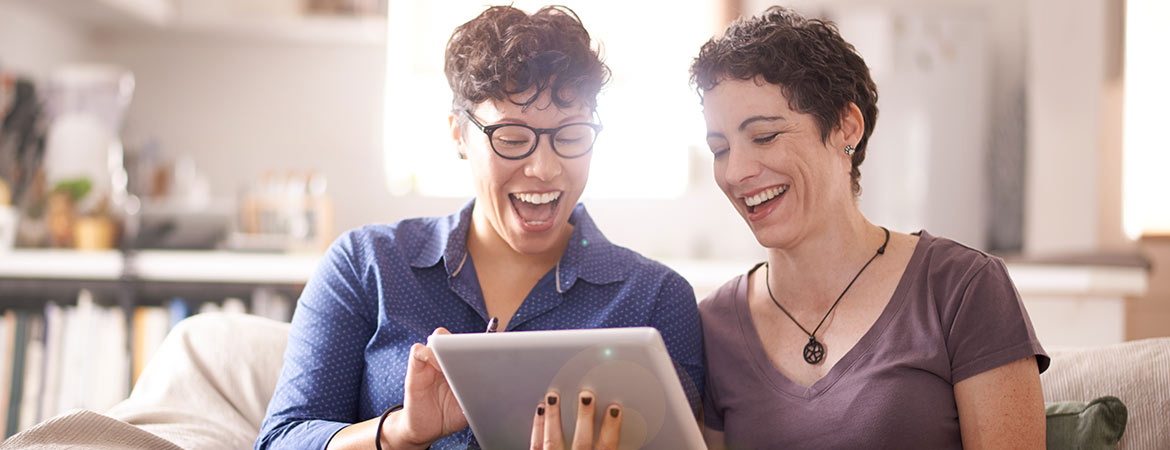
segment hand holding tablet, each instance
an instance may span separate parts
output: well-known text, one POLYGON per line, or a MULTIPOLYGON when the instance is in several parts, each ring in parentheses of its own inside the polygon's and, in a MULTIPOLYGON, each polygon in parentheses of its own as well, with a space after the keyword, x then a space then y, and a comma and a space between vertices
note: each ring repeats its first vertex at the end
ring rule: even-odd
POLYGON ((575 406, 571 402, 566 404, 560 401, 560 394, 551 391, 537 408, 532 427, 530 450, 562 450, 566 445, 561 425, 560 408, 577 408, 575 429, 571 430, 573 439, 570 449, 591 449, 606 450, 618 448, 621 422, 621 409, 619 405, 599 406, 594 402, 595 394, 590 391, 582 391, 577 397, 575 406), (601 430, 594 434, 594 418, 599 410, 602 418, 601 430))
MULTIPOLYGON (((421 344, 414 344, 410 349, 405 385, 403 408, 384 418, 378 429, 379 446, 384 443, 390 448, 397 448, 402 446, 425 447, 441 437, 464 428, 467 422, 431 349, 421 344)), ((444 328, 437 328, 431 336, 450 335, 449 331, 444 328)))
POLYGON ((592 410, 593 430, 602 430, 611 404, 619 405, 620 428, 618 448, 683 449, 704 447, 697 424, 674 367, 657 330, 647 327, 634 328, 538 331, 478 334, 432 335, 428 342, 480 445, 486 449, 527 448, 537 418, 533 414, 538 405, 552 406, 546 396, 551 392, 555 400, 565 440, 571 441, 578 424, 578 409, 592 410), (583 391, 590 393, 592 408, 579 408, 579 394, 583 391), (574 400, 568 405, 562 403, 565 398, 574 400))

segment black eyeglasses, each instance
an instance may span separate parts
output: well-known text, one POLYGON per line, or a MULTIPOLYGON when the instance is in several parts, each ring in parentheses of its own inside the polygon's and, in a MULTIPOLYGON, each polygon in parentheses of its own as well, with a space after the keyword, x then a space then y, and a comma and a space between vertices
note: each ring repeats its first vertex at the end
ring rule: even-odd
POLYGON ((519 160, 527 157, 535 151, 541 135, 548 134, 553 151, 561 157, 568 159, 582 157, 590 152, 602 127, 600 124, 583 122, 565 124, 555 128, 534 128, 526 125, 505 123, 486 126, 479 122, 469 110, 464 110, 471 122, 487 135, 493 151, 500 157, 511 160, 519 160))

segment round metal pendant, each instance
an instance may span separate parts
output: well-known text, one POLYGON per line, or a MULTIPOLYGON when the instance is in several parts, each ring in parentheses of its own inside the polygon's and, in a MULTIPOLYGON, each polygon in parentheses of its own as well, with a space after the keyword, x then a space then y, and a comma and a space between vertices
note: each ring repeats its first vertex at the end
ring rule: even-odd
POLYGON ((808 364, 817 364, 823 360, 824 352, 824 348, 822 344, 813 338, 812 337, 803 349, 803 357, 808 364))

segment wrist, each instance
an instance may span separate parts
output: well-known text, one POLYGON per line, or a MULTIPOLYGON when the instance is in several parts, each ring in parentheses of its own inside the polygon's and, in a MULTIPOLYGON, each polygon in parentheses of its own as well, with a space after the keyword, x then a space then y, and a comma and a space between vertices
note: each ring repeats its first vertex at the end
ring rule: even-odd
POLYGON ((427 449, 433 440, 418 436, 410 427, 405 409, 401 409, 393 412, 387 417, 380 438, 382 439, 383 449, 405 450, 408 449, 427 449))

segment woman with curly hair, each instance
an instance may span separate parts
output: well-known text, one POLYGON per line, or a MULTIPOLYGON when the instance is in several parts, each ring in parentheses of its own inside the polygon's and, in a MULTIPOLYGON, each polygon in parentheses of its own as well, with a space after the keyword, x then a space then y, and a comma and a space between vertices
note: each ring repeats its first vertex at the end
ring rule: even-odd
MULTIPOLYGON (((531 15, 510 6, 492 7, 454 31, 446 50, 445 72, 454 97, 448 120, 455 149, 470 165, 476 197, 458 212, 446 217, 409 219, 390 225, 371 225, 345 233, 333 244, 297 302, 281 375, 255 448, 476 448, 475 439, 430 350, 423 344, 431 333, 473 333, 495 326, 499 331, 646 326, 658 328, 696 402, 703 378, 699 316, 693 290, 684 279, 664 266, 607 241, 578 200, 586 184, 593 145, 602 128, 595 112, 596 96, 610 74, 577 16, 566 7, 546 7, 531 15)), ((621 405, 596 405, 589 391, 563 403, 555 392, 534 408, 538 422, 544 409, 575 406, 587 414, 606 412, 602 437, 615 440, 621 405)), ((561 445, 559 421, 533 440, 552 449, 561 445)))
POLYGON ((1045 418, 1039 375, 1049 364, 1002 260, 925 231, 904 235, 868 221, 858 207, 860 170, 877 117, 877 89, 863 60, 831 23, 810 19, 778 6, 759 16, 736 21, 721 36, 706 42, 692 66, 692 79, 702 98, 715 180, 767 253, 767 259, 724 285, 700 304, 708 371, 704 397, 705 436, 711 448, 866 449, 1045 448, 1045 418))

